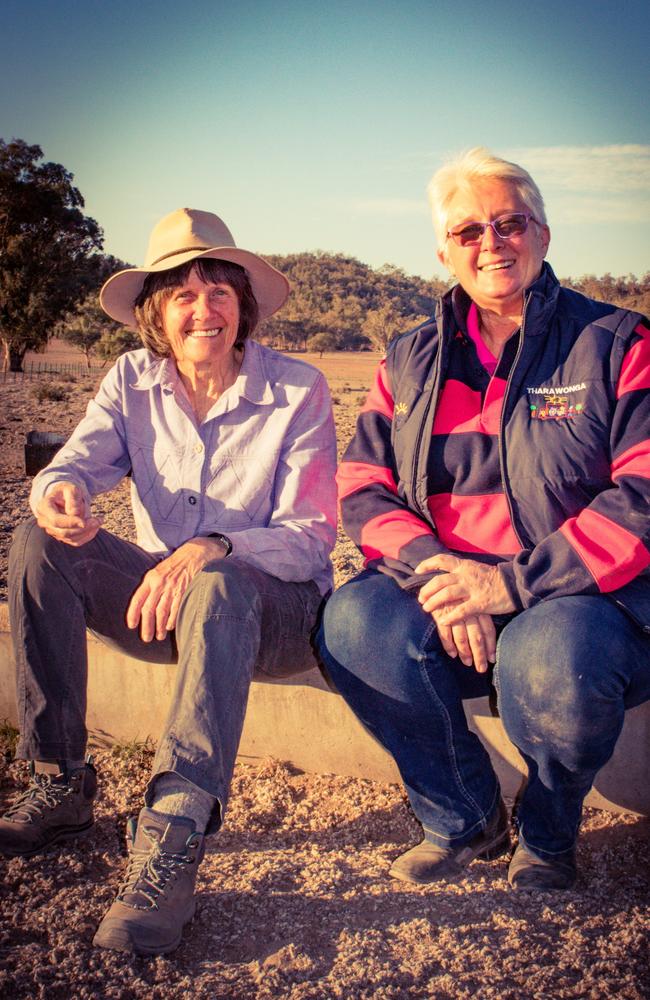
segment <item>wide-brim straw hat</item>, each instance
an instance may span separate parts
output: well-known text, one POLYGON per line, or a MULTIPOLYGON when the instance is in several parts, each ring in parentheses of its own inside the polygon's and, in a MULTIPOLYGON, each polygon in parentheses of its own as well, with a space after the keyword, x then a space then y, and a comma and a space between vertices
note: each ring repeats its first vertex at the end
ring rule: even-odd
POLYGON ((124 325, 138 328, 133 306, 148 275, 177 267, 189 261, 205 257, 233 262, 246 270, 258 307, 260 320, 269 317, 283 305, 290 293, 290 284, 283 274, 256 254, 236 247, 234 239, 226 224, 215 214, 193 209, 183 208, 174 211, 158 222, 152 231, 143 267, 131 268, 116 273, 105 283, 100 293, 100 304, 108 315, 124 325))

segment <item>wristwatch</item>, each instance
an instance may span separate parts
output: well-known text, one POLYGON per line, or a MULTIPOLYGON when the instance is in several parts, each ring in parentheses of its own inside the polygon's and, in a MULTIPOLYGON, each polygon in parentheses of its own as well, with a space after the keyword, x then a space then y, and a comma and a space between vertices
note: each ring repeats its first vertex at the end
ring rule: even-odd
POLYGON ((218 540, 222 543, 225 548, 224 558, 231 554, 233 547, 231 539, 223 533, 213 532, 204 537, 213 538, 218 540))

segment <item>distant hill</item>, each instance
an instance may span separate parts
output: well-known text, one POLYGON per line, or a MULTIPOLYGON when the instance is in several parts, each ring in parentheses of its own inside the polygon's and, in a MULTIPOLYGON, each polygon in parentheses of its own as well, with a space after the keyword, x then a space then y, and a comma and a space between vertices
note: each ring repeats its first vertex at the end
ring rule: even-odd
POLYGON ((265 258, 287 276, 293 286, 293 292, 287 304, 278 315, 265 322, 260 334, 271 342, 283 347, 305 347, 311 338, 326 334, 330 338, 325 349, 361 349, 373 346, 380 348, 386 346, 378 327, 391 326, 391 336, 414 325, 418 318, 432 314, 436 298, 449 287, 447 283, 408 275, 401 269, 386 265, 376 270, 352 257, 315 252, 284 256, 274 255, 265 258))
MULTIPOLYGON (((317 252, 265 257, 289 278, 293 288, 289 301, 279 314, 263 324, 259 334, 270 343, 283 348, 303 349, 308 345, 315 350, 355 350, 371 348, 383 350, 392 336, 412 327, 434 312, 436 298, 454 283, 433 279, 427 281, 388 264, 376 270, 352 257, 317 252)), ((640 279, 632 275, 621 277, 586 275, 582 277, 561 279, 562 283, 591 297, 650 314, 650 272, 640 279)))

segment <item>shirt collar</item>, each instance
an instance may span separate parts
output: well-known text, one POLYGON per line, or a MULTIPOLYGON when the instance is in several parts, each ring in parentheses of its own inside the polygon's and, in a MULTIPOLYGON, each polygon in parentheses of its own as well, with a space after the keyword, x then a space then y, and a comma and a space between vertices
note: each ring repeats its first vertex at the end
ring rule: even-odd
POLYGON ((274 400, 274 395, 272 387, 266 368, 264 356, 259 344, 251 340, 246 340, 244 351, 244 357, 237 382, 235 384, 239 394, 253 404, 271 404, 274 400))
POLYGON ((159 358, 152 356, 151 361, 135 381, 131 383, 131 389, 151 389, 155 385, 161 385, 165 389, 174 387, 178 375, 176 367, 170 358, 159 358))
POLYGON ((178 373, 173 359, 153 357, 151 362, 138 377, 136 381, 132 384, 132 388, 143 390, 149 390, 154 386, 160 384, 163 389, 174 389, 178 380, 178 373))
MULTIPOLYGON (((260 347, 255 341, 246 340, 243 361, 235 387, 238 394, 255 404, 271 404, 275 399, 260 347)), ((149 390, 158 384, 164 389, 175 391, 179 380, 178 372, 173 358, 154 358, 151 363, 142 373, 133 385, 134 389, 149 390)))

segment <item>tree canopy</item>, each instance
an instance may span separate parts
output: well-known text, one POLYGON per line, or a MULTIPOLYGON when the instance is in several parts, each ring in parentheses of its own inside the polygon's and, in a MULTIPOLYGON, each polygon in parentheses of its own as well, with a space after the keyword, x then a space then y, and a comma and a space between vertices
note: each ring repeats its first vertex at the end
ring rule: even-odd
POLYGON ((99 295, 96 291, 88 294, 85 299, 65 315, 58 325, 57 332, 61 338, 82 352, 86 358, 89 368, 93 357, 98 357, 105 363, 116 359, 122 353, 142 346, 142 341, 136 332, 121 326, 104 312, 99 303, 99 295))
POLYGON ((592 275, 584 275, 577 279, 570 278, 562 279, 562 283, 569 287, 581 292, 588 297, 640 312, 646 316, 650 316, 650 271, 640 278, 633 275, 614 277, 609 273, 599 277, 592 275))
POLYGON ((445 282, 406 275, 402 269, 387 264, 377 270, 351 257, 317 252, 280 256, 266 256, 268 260, 288 277, 292 285, 292 294, 280 313, 265 321, 258 334, 280 348, 299 349, 316 344, 327 344, 324 350, 355 350, 373 347, 383 350, 393 335, 413 326, 424 317, 432 314, 436 298, 449 287, 445 282), (383 322, 382 333, 378 332, 378 318, 374 313, 379 313, 383 322))
POLYGON ((83 214, 84 201, 79 191, 73 184, 73 175, 60 164, 42 161, 42 149, 18 139, 7 142, 0 140, 0 335, 7 367, 20 371, 26 350, 42 350, 58 319, 91 287, 96 285, 111 264, 100 254, 103 244, 102 231, 96 222, 83 214))

